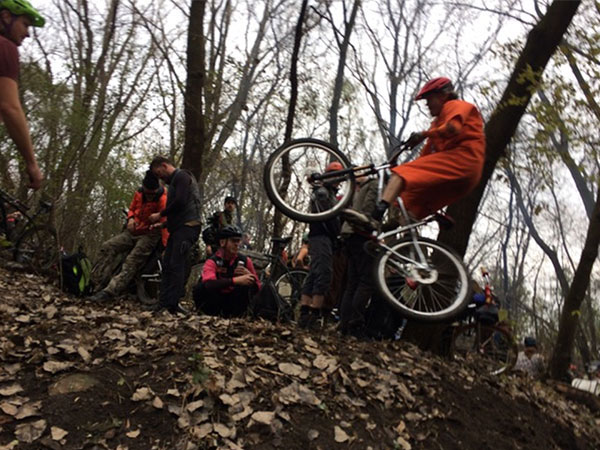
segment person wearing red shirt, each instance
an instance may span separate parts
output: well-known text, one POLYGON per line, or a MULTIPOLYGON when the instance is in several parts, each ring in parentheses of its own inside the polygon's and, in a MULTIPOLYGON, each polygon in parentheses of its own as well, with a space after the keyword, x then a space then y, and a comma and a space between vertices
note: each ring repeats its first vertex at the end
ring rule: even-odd
POLYGON ((158 178, 148 169, 141 188, 135 192, 134 196, 129 208, 126 228, 120 233, 102 244, 98 260, 92 272, 92 279, 97 292, 91 297, 91 301, 102 301, 115 297, 124 291, 159 243, 166 247, 168 236, 167 228, 152 228, 149 219, 150 215, 161 211, 166 207, 167 193, 165 188, 160 186, 158 178), (119 254, 128 253, 118 274, 113 277, 114 267, 114 261, 118 259, 119 254))
POLYGON ((406 144, 411 149, 427 139, 419 157, 413 161, 394 167, 392 176, 372 214, 375 224, 367 217, 352 210, 346 210, 346 216, 377 228, 389 206, 400 196, 407 211, 415 219, 421 218, 459 200, 473 190, 480 181, 485 157, 485 139, 483 119, 476 106, 460 99, 454 91, 452 83, 448 78, 441 77, 433 79, 426 83, 416 96, 416 100, 426 100, 428 108, 434 119, 428 130, 412 134, 406 144))
POLYGON ((27 121, 19 98, 19 57, 18 48, 29 35, 29 26, 44 27, 45 19, 25 0, 0 0, 0 122, 3 122, 5 127, 25 162, 26 171, 29 178, 29 187, 37 191, 41 186, 43 176, 36 159, 27 121))
POLYGON ((242 233, 238 228, 232 225, 227 225, 219 231, 218 237, 220 247, 204 264, 200 282, 195 287, 193 293, 194 302, 198 311, 208 315, 219 316, 228 318, 233 317, 242 317, 247 313, 251 298, 260 290, 261 285, 252 262, 250 258, 239 253, 239 248, 242 242, 242 233))

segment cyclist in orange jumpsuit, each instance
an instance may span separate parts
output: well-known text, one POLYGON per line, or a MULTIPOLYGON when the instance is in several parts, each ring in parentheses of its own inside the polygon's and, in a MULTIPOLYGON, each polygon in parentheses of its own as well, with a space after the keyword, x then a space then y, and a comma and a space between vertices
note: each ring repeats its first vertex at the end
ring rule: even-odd
POLYGON ((382 195, 372 216, 379 223, 388 207, 400 195, 408 212, 414 219, 418 219, 458 200, 473 190, 480 180, 485 158, 485 140, 483 120, 477 107, 463 100, 459 100, 451 82, 448 78, 441 77, 433 79, 426 83, 416 96, 416 100, 424 99, 434 120, 428 130, 412 134, 406 144, 411 148, 428 139, 419 157, 413 161, 393 168, 393 174, 382 195))

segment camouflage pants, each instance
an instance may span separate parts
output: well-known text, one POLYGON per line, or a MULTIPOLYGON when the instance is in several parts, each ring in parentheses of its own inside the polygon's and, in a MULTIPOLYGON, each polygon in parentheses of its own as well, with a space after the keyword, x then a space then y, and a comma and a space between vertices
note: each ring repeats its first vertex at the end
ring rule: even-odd
POLYGON ((134 236, 129 231, 125 230, 102 244, 98 261, 92 273, 92 281, 97 288, 103 288, 108 293, 112 295, 120 295, 134 278, 137 272, 147 260, 149 256, 156 247, 161 237, 160 231, 158 230, 149 234, 134 236), (121 269, 118 274, 112 277, 117 265, 121 260, 120 255, 126 255, 121 269))

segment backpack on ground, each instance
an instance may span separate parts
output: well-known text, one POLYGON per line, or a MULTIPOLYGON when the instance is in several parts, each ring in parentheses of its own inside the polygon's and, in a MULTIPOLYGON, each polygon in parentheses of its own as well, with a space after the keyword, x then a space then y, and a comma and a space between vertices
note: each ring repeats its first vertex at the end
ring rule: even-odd
POLYGON ((63 255, 60 262, 61 272, 61 281, 60 286, 63 291, 79 296, 89 295, 92 291, 91 274, 91 263, 89 259, 80 248, 76 253, 63 255))
POLYGON ((293 316, 292 306, 285 302, 278 293, 274 284, 271 280, 267 280, 263 284, 260 291, 251 299, 251 311, 253 316, 276 322, 288 322, 292 320, 293 316))

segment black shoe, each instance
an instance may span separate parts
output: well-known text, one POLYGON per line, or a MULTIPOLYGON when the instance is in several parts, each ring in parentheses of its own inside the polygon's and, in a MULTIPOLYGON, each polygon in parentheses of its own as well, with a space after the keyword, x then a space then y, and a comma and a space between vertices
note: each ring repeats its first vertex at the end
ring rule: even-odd
POLYGON ((179 314, 188 315, 191 313, 186 309, 181 306, 182 305, 178 305, 175 307, 168 308, 168 311, 172 314, 179 314))
POLYGON ((159 302, 156 302, 156 303, 144 306, 144 310, 154 312, 158 312, 163 310, 167 308, 159 302))
POLYGON ((309 308, 309 311, 305 327, 304 328, 308 330, 315 330, 323 328, 324 322, 324 318, 321 309, 309 308))
POLYGON ((298 320, 297 324, 298 326, 299 327, 304 329, 307 328, 307 324, 310 317, 310 312, 311 308, 310 307, 306 305, 302 305, 300 308, 298 320))
POLYGON ((102 290, 89 297, 89 300, 93 302, 102 302, 113 298, 113 296, 104 290, 102 290))

